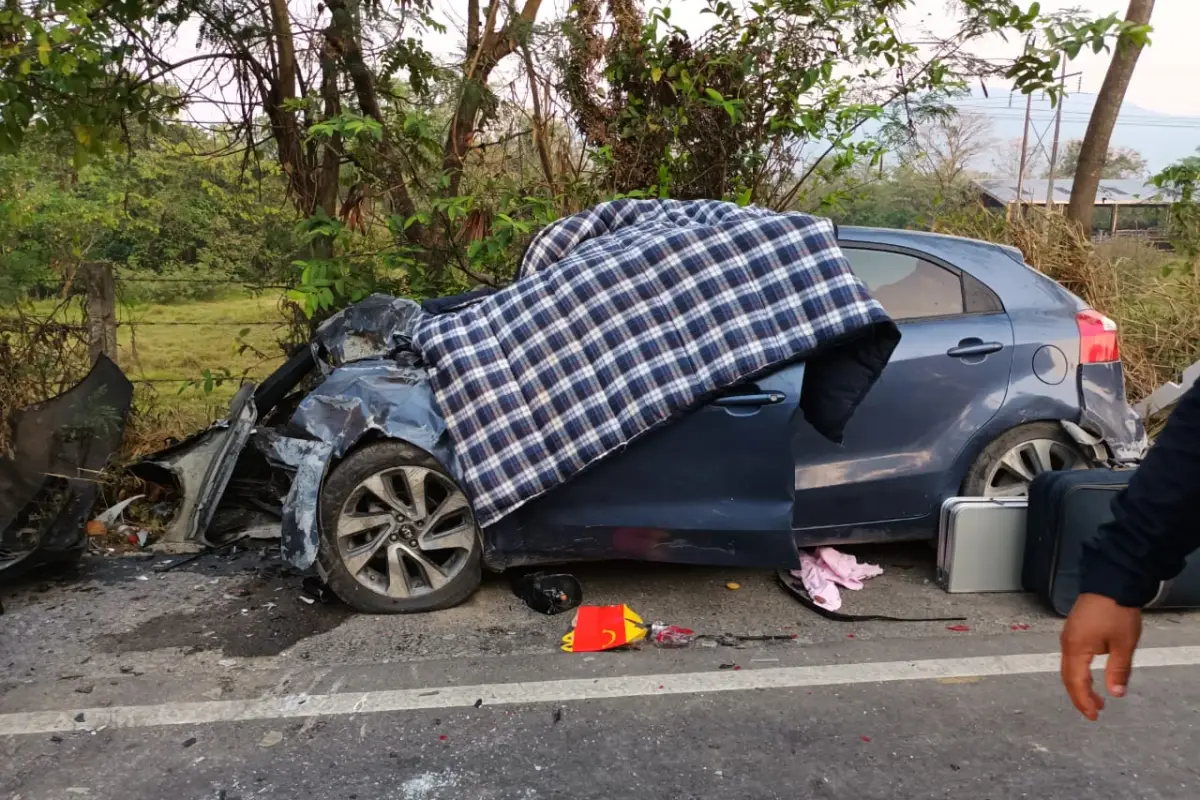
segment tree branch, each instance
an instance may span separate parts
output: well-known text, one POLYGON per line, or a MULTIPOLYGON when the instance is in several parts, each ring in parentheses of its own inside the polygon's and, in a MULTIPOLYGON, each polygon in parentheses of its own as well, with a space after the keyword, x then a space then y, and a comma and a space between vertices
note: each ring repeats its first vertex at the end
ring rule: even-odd
POLYGON ((552 197, 556 194, 554 172, 546 136, 546 128, 542 110, 538 83, 530 48, 527 41, 522 48, 526 68, 531 91, 533 111, 532 126, 534 144, 552 197))
POLYGON ((188 64, 204 60, 220 59, 233 60, 243 60, 252 65, 256 65, 254 58, 248 53, 223 52, 219 53, 202 54, 186 58, 167 66, 162 70, 131 85, 125 90, 131 92, 141 88, 169 75, 179 68, 188 64))
MULTIPOLYGON (((392 144, 386 133, 389 128, 384 119, 378 100, 373 76, 363 59, 362 52, 355 34, 353 20, 347 7, 346 0, 326 0, 331 14, 331 23, 327 32, 330 46, 340 55, 352 82, 360 106, 364 113, 380 124, 384 131, 383 147, 386 155, 392 150, 392 144)), ((393 211, 406 218, 411 218, 417 211, 404 179, 397 172, 389 176, 391 187, 388 192, 393 211)), ((423 230, 419 222, 409 227, 414 238, 420 239, 423 230)))

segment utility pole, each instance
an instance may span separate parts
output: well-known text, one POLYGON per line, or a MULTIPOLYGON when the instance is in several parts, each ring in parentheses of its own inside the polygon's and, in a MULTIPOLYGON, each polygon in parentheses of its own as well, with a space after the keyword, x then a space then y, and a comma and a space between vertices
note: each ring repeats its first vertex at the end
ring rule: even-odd
POLYGON ((1053 213, 1055 202, 1055 173, 1060 142, 1061 127, 1064 99, 1065 81, 1067 77, 1066 68, 1066 60, 1064 57, 1060 77, 1060 88, 1057 106, 1054 132, 1048 170, 1047 199, 1047 213, 1053 213))
POLYGON ((1029 129, 1031 121, 1032 101, 1032 94, 1028 94, 1026 107, 1018 177, 1016 189, 1016 197, 1018 216, 1023 212, 1023 193, 1024 181, 1028 158, 1029 129))

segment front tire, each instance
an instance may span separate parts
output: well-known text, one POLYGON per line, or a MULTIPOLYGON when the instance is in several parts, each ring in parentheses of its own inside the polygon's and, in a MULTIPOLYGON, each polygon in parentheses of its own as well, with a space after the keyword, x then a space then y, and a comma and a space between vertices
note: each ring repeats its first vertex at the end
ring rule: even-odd
POLYGON ((1090 466, 1087 459, 1059 424, 1051 422, 1037 422, 1014 428, 991 442, 977 457, 964 481, 961 494, 970 497, 1027 497, 1030 483, 1037 474, 1050 471, 1085 469, 1090 466))
POLYGON ((482 538, 465 493, 438 462, 422 450, 402 442, 386 441, 369 444, 354 451, 333 470, 322 488, 320 503, 318 569, 334 593, 351 607, 369 613, 413 613, 449 608, 467 600, 481 583, 482 538))

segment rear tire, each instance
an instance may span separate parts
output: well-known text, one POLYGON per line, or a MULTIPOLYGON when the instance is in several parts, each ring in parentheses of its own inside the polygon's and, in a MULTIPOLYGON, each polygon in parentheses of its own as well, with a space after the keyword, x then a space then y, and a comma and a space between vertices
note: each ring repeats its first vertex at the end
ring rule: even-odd
POLYGON ((454 607, 472 595, 481 584, 482 538, 464 491, 434 458, 417 448, 398 441, 382 441, 356 449, 335 468, 323 485, 320 502, 318 570, 335 594, 354 609, 369 613, 415 613, 454 607))
POLYGON ((971 497, 1025 497, 1032 478, 1041 472, 1089 468, 1089 462, 1076 444, 1057 422, 1036 422, 1012 429, 991 442, 976 459, 963 482, 961 495, 971 497))

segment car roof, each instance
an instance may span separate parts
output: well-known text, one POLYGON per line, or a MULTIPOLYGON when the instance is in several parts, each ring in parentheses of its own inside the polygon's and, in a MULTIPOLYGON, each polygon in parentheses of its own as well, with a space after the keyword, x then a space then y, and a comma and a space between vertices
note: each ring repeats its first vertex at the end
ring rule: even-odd
POLYGON ((906 247, 936 255, 956 266, 966 269, 984 254, 989 259, 1002 255, 1023 265, 1023 256, 1018 249, 980 240, 946 234, 921 231, 853 226, 838 226, 839 240, 906 247))

